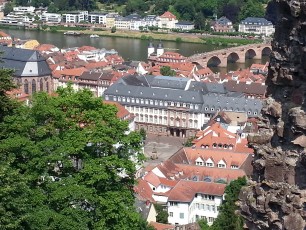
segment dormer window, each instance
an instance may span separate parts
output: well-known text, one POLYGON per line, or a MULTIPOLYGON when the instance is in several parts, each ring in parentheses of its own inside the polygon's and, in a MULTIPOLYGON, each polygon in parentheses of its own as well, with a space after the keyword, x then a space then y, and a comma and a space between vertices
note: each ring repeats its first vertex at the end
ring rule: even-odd
POLYGON ((231 169, 238 169, 239 168, 238 165, 231 165, 231 169))
POLYGON ((224 164, 218 164, 217 167, 220 168, 225 168, 227 166, 224 164))
POLYGON ((213 167, 215 165, 213 163, 207 162, 206 165, 208 167, 213 167))
POLYGON ((217 147, 217 144, 215 143, 213 143, 212 147, 215 148, 217 147))

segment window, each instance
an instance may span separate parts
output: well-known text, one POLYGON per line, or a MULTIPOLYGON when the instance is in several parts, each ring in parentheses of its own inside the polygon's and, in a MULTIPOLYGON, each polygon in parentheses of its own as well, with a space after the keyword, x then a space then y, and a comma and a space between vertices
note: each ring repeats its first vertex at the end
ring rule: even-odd
POLYGON ((36 82, 33 78, 32 83, 32 93, 35 93, 36 91, 36 82))
POLYGON ((213 163, 206 163, 206 166, 209 167, 213 167, 213 163))
POLYGON ((40 91, 43 91, 43 79, 40 79, 39 83, 40 85, 40 91))
POLYGON ((218 164, 218 166, 217 164, 218 168, 225 168, 225 164, 218 164))
POLYGON ((169 215, 171 217, 173 217, 173 212, 170 212, 169 215))
POLYGON ((203 164, 203 162, 198 161, 197 160, 196 165, 202 166, 203 164))
POLYGON ((25 80, 24 83, 24 92, 27 94, 29 94, 29 85, 27 80, 25 80))
POLYGON ((139 99, 137 97, 136 99, 136 103, 139 103, 139 99))
POLYGON ((184 213, 180 213, 180 219, 184 219, 184 213))
POLYGON ((142 98, 141 100, 141 104, 144 104, 144 100, 142 98))
POLYGON ((208 220, 209 223, 211 223, 215 220, 214 219, 213 217, 209 217, 208 220))
POLYGON ((231 165, 231 169, 237 169, 240 168, 236 165, 231 165))
POLYGON ((171 202, 173 201, 169 202, 170 206, 177 206, 177 202, 171 202))

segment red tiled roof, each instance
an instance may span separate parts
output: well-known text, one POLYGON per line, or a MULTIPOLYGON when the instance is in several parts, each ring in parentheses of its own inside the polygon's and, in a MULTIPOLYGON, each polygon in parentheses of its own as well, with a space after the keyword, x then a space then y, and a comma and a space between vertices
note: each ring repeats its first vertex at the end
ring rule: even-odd
POLYGON ((82 46, 76 49, 80 52, 89 51, 97 50, 97 48, 90 46, 82 46))
POLYGON ((222 178, 227 180, 227 182, 237 179, 238 177, 242 177, 246 175, 245 171, 241 169, 227 169, 212 167, 207 167, 199 166, 184 164, 176 164, 183 173, 182 178, 185 178, 192 179, 192 177, 197 176, 200 178, 198 179, 203 181, 204 177, 210 177, 214 182, 214 180, 222 178))
POLYGON ((198 193, 210 195, 222 196, 224 193, 224 189, 225 191, 226 184, 216 183, 211 183, 207 182, 180 180, 178 184, 171 190, 168 197, 168 201, 191 202, 195 196, 196 193, 198 193))
POLYGON ((184 148, 184 151, 187 157, 190 164, 195 164, 196 159, 200 158, 205 161, 209 159, 209 158, 213 159, 215 166, 215 168, 219 161, 223 160, 227 164, 226 167, 227 168, 231 169, 231 165, 235 165, 239 167, 239 169, 246 160, 249 154, 241 153, 237 153, 229 151, 217 150, 206 149, 198 148, 184 148))
POLYGON ((154 202, 156 201, 152 198, 153 192, 147 182, 142 179, 138 179, 137 182, 136 186, 134 188, 135 193, 136 193, 140 196, 145 200, 148 200, 152 202, 154 202))
POLYGON ((170 180, 165 178, 159 177, 160 184, 170 187, 174 187, 178 182, 178 180, 170 180))
POLYGON ((100 68, 108 66, 108 63, 104 61, 101 61, 97 62, 91 62, 85 65, 85 68, 89 69, 93 69, 100 68))
POLYGON ((144 177, 144 180, 148 182, 154 186, 157 187, 159 186, 161 182, 160 181, 158 176, 156 175, 151 171, 152 172, 148 172, 144 177))
POLYGON ((57 47, 52 44, 41 44, 37 46, 33 49, 39 51, 52 51, 50 50, 57 47))
POLYGON ((163 18, 176 19, 176 16, 170 12, 168 11, 167 11, 159 17, 163 18))
POLYGON ((117 112, 117 116, 119 119, 123 119, 129 116, 130 113, 129 113, 127 109, 124 109, 126 108, 117 102, 109 101, 103 101, 104 104, 107 104, 116 106, 118 110, 117 112))
POLYGON ((160 223, 151 221, 150 224, 152 226, 156 229, 154 230, 174 230, 175 228, 175 226, 173 225, 160 223))

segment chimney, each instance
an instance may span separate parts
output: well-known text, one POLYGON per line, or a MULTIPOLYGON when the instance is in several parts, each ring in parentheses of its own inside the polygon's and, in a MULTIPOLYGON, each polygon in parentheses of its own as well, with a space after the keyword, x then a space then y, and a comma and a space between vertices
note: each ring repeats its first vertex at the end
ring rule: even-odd
POLYGON ((150 201, 148 200, 146 200, 146 208, 149 208, 150 206, 150 201))

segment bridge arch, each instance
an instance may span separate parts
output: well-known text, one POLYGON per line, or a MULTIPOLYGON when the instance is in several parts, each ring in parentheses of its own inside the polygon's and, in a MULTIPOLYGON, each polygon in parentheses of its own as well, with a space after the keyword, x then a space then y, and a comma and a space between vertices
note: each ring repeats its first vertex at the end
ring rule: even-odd
POLYGON ((227 62, 230 63, 236 63, 240 58, 240 56, 235 52, 231 52, 227 57, 227 62))
POLYGON ((248 49, 247 51, 246 49, 245 55, 245 59, 254 59, 257 55, 256 51, 253 49, 248 49))
POLYGON ((270 47, 265 47, 262 49, 261 56, 269 56, 270 55, 272 51, 270 47))
POLYGON ((221 61, 219 57, 215 56, 211 57, 207 62, 207 67, 216 67, 220 65, 221 63, 221 61))

